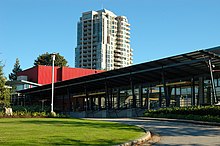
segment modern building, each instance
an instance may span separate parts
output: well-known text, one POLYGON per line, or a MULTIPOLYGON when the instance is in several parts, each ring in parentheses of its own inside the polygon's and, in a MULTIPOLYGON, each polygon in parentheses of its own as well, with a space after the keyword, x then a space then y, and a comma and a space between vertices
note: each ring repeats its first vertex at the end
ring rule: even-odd
MULTIPOLYGON (((24 103, 23 100, 24 97, 18 93, 19 91, 36 87, 41 86, 52 83, 52 66, 49 66, 39 65, 22 71, 17 74, 17 80, 13 81, 7 81, 6 84, 11 87, 15 87, 15 91, 12 96, 12 102, 15 104, 24 105, 21 103, 24 103)), ((84 76, 99 73, 104 71, 102 70, 96 70, 79 68, 61 67, 54 67, 54 83, 59 82, 84 76)))
POLYGON ((82 68, 109 70, 118 69, 123 67, 130 66, 133 62, 133 52, 130 46, 130 24, 128 23, 128 19, 124 16, 118 16, 109 10, 103 9, 104 10, 84 12, 80 18, 77 29, 77 46, 75 49, 75 67, 82 68))
MULTIPOLYGON (((52 66, 49 66, 39 65, 22 71, 17 74, 18 78, 22 77, 27 81, 36 83, 41 85, 50 84, 51 84, 52 80, 52 66)), ((86 69, 78 68, 63 67, 59 67, 55 66, 54 69, 54 82, 58 82, 67 80, 84 76, 94 74, 101 72, 103 72, 103 70, 86 69)))
MULTIPOLYGON (((216 48, 205 49, 169 57, 143 63, 119 69, 81 77, 55 83, 54 108, 55 112, 71 114, 71 116, 78 117, 131 117, 141 115, 147 109, 157 109, 163 107, 182 107, 202 105, 212 105, 220 102, 220 47, 214 47, 216 48)), ((26 97, 25 104, 32 105, 41 104, 41 101, 46 100, 45 105, 49 106, 51 102, 51 84, 20 91, 26 97)))

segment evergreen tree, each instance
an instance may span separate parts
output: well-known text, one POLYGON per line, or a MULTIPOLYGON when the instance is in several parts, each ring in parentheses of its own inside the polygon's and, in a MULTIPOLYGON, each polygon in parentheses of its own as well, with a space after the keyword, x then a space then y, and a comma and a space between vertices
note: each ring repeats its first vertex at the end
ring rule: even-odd
MULTIPOLYGON (((39 56, 34 62, 34 64, 35 66, 40 65, 52 66, 52 62, 51 53, 50 55, 47 51, 46 53, 39 56)), ((65 58, 58 53, 57 53, 55 58, 54 65, 57 66, 61 67, 66 66, 67 66, 67 62, 65 58)))
POLYGON ((10 89, 5 86, 6 80, 6 79, 3 74, 3 66, 0 61, 0 106, 9 106, 10 104, 10 89))
POLYGON ((20 59, 16 58, 16 63, 14 65, 14 69, 13 67, 12 73, 9 74, 9 79, 12 81, 17 80, 17 73, 22 71, 22 68, 21 70, 19 60, 20 59))

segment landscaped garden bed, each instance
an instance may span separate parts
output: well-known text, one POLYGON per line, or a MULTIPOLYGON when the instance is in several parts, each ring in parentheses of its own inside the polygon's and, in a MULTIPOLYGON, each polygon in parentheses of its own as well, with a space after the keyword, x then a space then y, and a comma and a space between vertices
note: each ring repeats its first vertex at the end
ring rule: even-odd
POLYGON ((194 106, 192 107, 179 107, 167 108, 163 108, 156 110, 148 110, 145 112, 145 116, 149 117, 153 117, 158 118, 158 117, 163 118, 167 118, 184 119, 201 121, 216 122, 220 122, 220 106, 194 106))

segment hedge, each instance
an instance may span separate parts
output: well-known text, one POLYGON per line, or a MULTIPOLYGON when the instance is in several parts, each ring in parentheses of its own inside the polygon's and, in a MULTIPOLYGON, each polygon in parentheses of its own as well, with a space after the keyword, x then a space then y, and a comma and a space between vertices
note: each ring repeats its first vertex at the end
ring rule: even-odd
POLYGON ((185 119, 197 120, 202 121, 219 122, 220 122, 220 106, 194 106, 192 107, 179 107, 167 108, 163 108, 156 110, 148 110, 145 112, 145 116, 150 117, 157 117, 168 118, 185 119))

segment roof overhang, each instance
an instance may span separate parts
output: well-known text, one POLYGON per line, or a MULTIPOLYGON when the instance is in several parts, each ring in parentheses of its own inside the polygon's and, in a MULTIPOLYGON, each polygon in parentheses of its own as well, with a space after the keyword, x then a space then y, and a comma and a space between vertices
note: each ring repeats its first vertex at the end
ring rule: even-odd
POLYGON ((24 80, 16 80, 14 81, 7 81, 6 84, 11 86, 14 85, 24 85, 25 84, 37 86, 41 86, 43 85, 32 82, 24 80))
MULTIPOLYGON (((131 80, 135 84, 142 84, 147 83, 150 85, 154 85, 161 84, 162 80, 162 72, 167 82, 172 81, 179 80, 187 78, 196 78, 200 76, 210 76, 210 71, 208 65, 208 61, 211 60, 212 64, 215 65, 215 69, 218 70, 220 69, 220 47, 210 49, 194 51, 194 52, 187 53, 165 58, 148 62, 143 63, 123 68, 86 76, 69 80, 64 81, 55 83, 55 90, 59 92, 67 88, 73 90, 73 92, 84 92, 86 87, 88 91, 100 90, 101 89, 105 89, 106 85, 110 88, 114 88, 118 87, 129 86, 131 80)), ((51 84, 50 84, 39 87, 37 87, 20 91, 19 92, 26 94, 32 94, 51 90, 51 84)))

